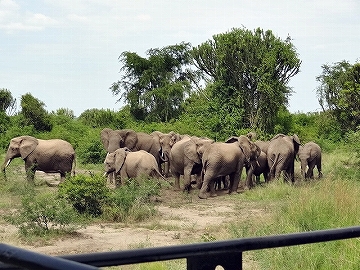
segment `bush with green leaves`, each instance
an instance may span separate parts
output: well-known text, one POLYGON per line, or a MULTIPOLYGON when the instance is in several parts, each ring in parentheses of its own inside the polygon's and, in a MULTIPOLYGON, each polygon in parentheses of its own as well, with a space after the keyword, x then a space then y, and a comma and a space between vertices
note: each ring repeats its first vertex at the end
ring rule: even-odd
POLYGON ((82 222, 78 214, 66 200, 58 197, 56 193, 46 193, 36 194, 34 190, 30 190, 30 192, 22 197, 20 209, 10 215, 5 217, 7 221, 19 228, 20 234, 24 236, 32 236, 30 235, 42 236, 54 232, 70 232, 74 231, 81 226, 82 222))
POLYGON ((60 197, 65 198, 68 202, 72 204, 75 209, 81 214, 88 214, 94 217, 102 215, 104 205, 107 201, 109 197, 110 191, 106 185, 106 178, 100 175, 93 174, 89 176, 84 174, 80 174, 73 177, 67 178, 64 182, 59 185, 59 193, 60 197))
POLYGON ((104 218, 113 221, 121 222, 134 221, 141 221, 154 215, 155 213, 154 205, 151 201, 151 197, 159 195, 160 190, 160 186, 156 179, 129 179, 126 183, 118 188, 113 190, 110 195, 108 203, 105 209, 103 214, 104 218))

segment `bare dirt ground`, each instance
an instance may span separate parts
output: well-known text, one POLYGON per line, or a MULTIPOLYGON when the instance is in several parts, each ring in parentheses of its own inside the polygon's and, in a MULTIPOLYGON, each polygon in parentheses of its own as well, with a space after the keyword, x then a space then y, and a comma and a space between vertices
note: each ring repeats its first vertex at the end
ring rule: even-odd
MULTIPOLYGON (((8 243, 16 246, 25 248, 33 251, 51 255, 62 255, 123 250, 138 248, 168 246, 208 241, 228 239, 229 235, 226 228, 226 224, 240 222, 246 219, 248 220, 262 218, 266 215, 266 210, 257 208, 251 209, 251 206, 242 205, 241 207, 235 205, 234 200, 229 199, 229 195, 224 191, 219 191, 218 197, 201 200, 197 198, 197 190, 193 190, 190 194, 185 194, 181 192, 170 189, 164 189, 161 195, 157 200, 156 207, 158 215, 151 220, 144 222, 133 224, 111 223, 105 223, 93 224, 77 231, 77 233, 71 236, 36 244, 29 245, 25 243, 18 241, 8 243)), ((0 236, 3 242, 7 243, 10 234, 16 234, 16 228, 9 225, 3 225, 0 231, 0 236)), ((42 173, 37 172, 37 177, 43 177, 54 181, 56 177, 50 174, 46 175, 42 173)), ((245 257, 245 260, 249 260, 252 267, 246 269, 258 269, 250 259, 245 257)))

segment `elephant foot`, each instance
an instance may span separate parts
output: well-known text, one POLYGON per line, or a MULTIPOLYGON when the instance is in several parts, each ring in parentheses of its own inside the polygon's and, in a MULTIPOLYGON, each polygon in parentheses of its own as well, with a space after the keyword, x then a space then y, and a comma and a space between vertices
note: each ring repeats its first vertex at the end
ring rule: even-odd
POLYGON ((200 199, 207 199, 208 197, 206 193, 199 193, 198 196, 200 199))
POLYGON ((210 197, 216 197, 219 196, 215 193, 212 193, 211 192, 210 197))

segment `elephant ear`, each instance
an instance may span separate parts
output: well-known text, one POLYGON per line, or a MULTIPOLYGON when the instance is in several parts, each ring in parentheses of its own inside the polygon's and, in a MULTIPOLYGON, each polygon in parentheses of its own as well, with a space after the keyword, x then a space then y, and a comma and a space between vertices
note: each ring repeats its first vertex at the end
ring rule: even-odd
POLYGON ((270 141, 272 141, 281 137, 282 138, 286 136, 287 135, 282 134, 278 134, 274 136, 270 141))
POLYGON ((169 144, 171 148, 176 142, 181 140, 180 134, 173 132, 175 131, 171 131, 169 132, 170 138, 170 142, 169 144))
POLYGON ((250 141, 249 140, 246 136, 242 135, 238 137, 238 142, 239 146, 242 150, 245 156, 247 161, 250 161, 251 157, 250 141))
POLYGON ((133 150, 135 148, 138 141, 137 133, 133 130, 129 129, 122 129, 124 130, 119 130, 117 131, 120 135, 122 137, 123 141, 120 146, 123 147, 127 147, 131 150, 133 150))
POLYGON ((109 135, 113 130, 109 128, 104 128, 100 133, 101 141, 105 149, 108 150, 109 144, 109 135))
POLYGON ((201 162, 201 160, 197 152, 197 148, 196 143, 192 140, 190 140, 186 142, 184 146, 184 155, 192 161, 198 164, 202 163, 201 162))
POLYGON ((114 163, 115 172, 118 173, 121 169, 125 161, 128 151, 127 151, 123 148, 119 148, 121 149, 117 149, 114 153, 115 162, 114 163))
POLYGON ((34 151, 38 144, 38 140, 35 138, 31 136, 23 136, 22 135, 19 149, 22 160, 23 159, 24 159, 34 151))
POLYGON ((298 138, 297 134, 293 134, 293 138, 294 142, 295 142, 299 145, 301 145, 301 143, 299 137, 298 138))

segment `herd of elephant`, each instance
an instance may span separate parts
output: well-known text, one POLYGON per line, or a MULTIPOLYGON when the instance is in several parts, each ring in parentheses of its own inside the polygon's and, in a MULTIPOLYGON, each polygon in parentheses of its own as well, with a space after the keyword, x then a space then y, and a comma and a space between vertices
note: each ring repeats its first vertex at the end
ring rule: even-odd
MULTIPOLYGON (((301 174, 304 179, 314 178, 313 171, 316 165, 318 172, 318 177, 322 177, 321 166, 321 148, 315 142, 309 142, 302 146, 296 134, 289 136, 280 133, 268 141, 255 140, 256 134, 252 132, 238 137, 231 137, 224 142, 217 142, 208 138, 185 135, 181 135, 174 132, 164 133, 157 131, 149 134, 128 129, 116 130, 106 128, 101 131, 100 136, 103 145, 107 153, 104 163, 105 174, 109 176, 110 181, 115 180, 116 184, 128 178, 134 178, 144 175, 166 179, 171 173, 175 180, 173 185, 175 190, 190 190, 193 183, 200 189, 198 196, 203 199, 212 196, 216 196, 216 185, 223 183, 230 193, 237 191, 243 169, 245 168, 246 174, 245 185, 250 189, 259 181, 262 174, 266 182, 280 177, 282 172, 284 179, 290 182, 294 182, 294 162, 297 156, 301 162, 301 174), (183 188, 180 187, 180 178, 183 174, 183 188)), ((11 140, 1 169, 5 177, 5 169, 15 157, 21 157, 25 162, 25 169, 28 181, 33 182, 36 170, 43 171, 47 173, 59 173, 63 182, 67 173, 74 173, 75 165, 75 152, 70 143, 59 139, 43 140, 28 136, 20 136, 11 140)))

